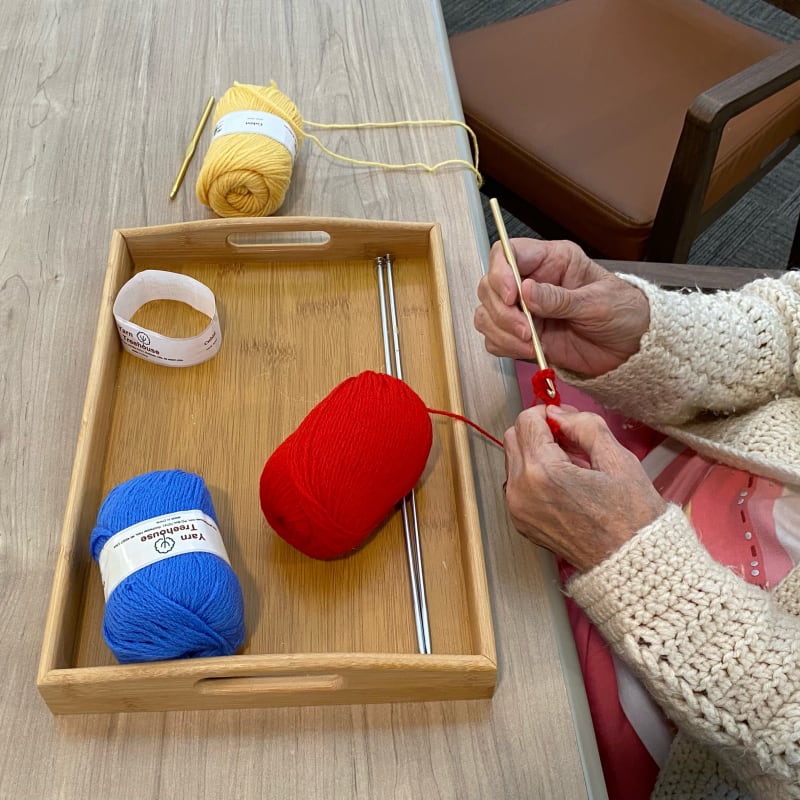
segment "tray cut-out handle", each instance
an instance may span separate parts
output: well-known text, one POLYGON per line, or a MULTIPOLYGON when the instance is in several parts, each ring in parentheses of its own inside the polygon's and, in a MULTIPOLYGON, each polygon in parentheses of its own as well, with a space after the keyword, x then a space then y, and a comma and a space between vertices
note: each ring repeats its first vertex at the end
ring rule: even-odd
POLYGON ((276 230, 272 231, 258 231, 229 234, 225 241, 234 249, 249 252, 271 252, 275 247, 284 248, 306 248, 321 247, 329 244, 331 236, 327 231, 319 230, 309 230, 305 231, 293 230, 276 230))
POLYGON ((340 690, 346 684, 344 679, 340 674, 331 673, 329 674, 317 674, 295 675, 287 674, 215 677, 204 678, 196 682, 195 686, 202 695, 225 695, 247 693, 270 694, 297 693, 325 693, 340 690))
POLYGON ((146 228, 120 229, 117 233, 123 240, 133 263, 138 267, 161 266, 168 268, 172 264, 227 262, 258 263, 270 258, 297 262, 322 260, 332 257, 342 260, 372 259, 389 251, 397 257, 429 257, 432 246, 431 236, 436 223, 406 223, 390 221, 356 220, 332 217, 292 217, 254 218, 244 217, 190 222, 146 228))

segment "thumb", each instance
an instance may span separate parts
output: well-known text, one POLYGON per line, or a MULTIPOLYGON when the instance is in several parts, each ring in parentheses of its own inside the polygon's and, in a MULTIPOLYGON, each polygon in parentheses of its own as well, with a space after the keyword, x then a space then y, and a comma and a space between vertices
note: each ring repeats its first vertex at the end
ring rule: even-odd
POLYGON ((612 474, 618 473, 622 458, 626 458, 629 453, 616 439, 603 418, 591 412, 580 412, 567 408, 552 405, 547 407, 547 414, 557 422, 561 433, 567 441, 579 448, 588 456, 592 468, 612 474))

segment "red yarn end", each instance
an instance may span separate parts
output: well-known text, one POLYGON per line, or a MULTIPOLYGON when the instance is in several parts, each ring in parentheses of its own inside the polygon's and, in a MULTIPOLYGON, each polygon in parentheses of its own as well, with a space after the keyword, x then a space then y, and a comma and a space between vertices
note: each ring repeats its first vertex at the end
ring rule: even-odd
POLYGON ((531 381, 535 397, 541 401, 546 405, 561 405, 561 400, 557 389, 555 373, 552 368, 538 370, 532 377, 531 381), (552 386, 554 391, 554 396, 550 395, 549 391, 548 380, 552 386))
POLYGON ((553 436, 556 441, 563 441, 563 435, 559 423, 553 419, 548 416, 546 419, 549 428, 553 436))
MULTIPOLYGON (((548 368, 536 371, 531 379, 534 395, 537 399, 541 401, 546 405, 550 405, 561 406, 561 399, 557 387, 554 369, 548 368), (550 396, 548 380, 554 391, 554 395, 550 396)), ((559 423, 547 415, 546 419, 548 426, 555 440, 560 443, 565 442, 559 423)))

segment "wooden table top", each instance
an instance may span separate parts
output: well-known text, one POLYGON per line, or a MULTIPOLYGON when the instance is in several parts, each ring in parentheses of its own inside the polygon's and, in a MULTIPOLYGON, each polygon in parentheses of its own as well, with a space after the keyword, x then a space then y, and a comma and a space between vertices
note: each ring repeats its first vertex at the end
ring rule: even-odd
MULTIPOLYGON (((212 798, 574 798, 606 796, 551 561, 511 529, 502 496, 503 460, 494 447, 474 436, 472 451, 498 649, 498 685, 492 701, 53 717, 34 686, 41 640, 84 397, 111 230, 214 217, 193 192, 211 132, 206 128, 179 195, 170 202, 169 191, 208 95, 219 97, 235 81, 264 84, 274 79, 307 119, 331 123, 459 117, 460 113, 438 0, 306 0, 254 4, 143 0, 135 3, 5 0, 0 34, 0 362, 2 366, 0 428, 0 666, 6 682, 0 700, 0 797, 212 798)), ((442 224, 462 384, 468 416, 499 436, 512 421, 519 403, 510 366, 488 355, 472 325, 476 288, 488 253, 488 241, 474 177, 458 166, 433 173, 365 168, 335 162, 308 141, 301 150, 281 214, 438 222, 442 224)), ((328 147, 362 160, 435 162, 469 155, 464 132, 441 126, 434 129, 319 132, 328 147)))

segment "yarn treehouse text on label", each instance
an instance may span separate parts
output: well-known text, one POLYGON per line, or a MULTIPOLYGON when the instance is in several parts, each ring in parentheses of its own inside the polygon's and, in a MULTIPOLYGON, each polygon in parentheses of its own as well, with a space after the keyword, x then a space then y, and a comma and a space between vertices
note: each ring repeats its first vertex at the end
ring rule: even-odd
POLYGON ((191 552, 204 552, 216 555, 229 564, 229 560, 217 525, 212 518, 199 510, 177 512, 146 520, 119 531, 108 539, 100 555, 99 564, 106 600, 123 580, 135 572, 160 560, 191 552))
POLYGON ((113 311, 119 335, 124 349, 138 358, 167 366, 180 367, 194 366, 212 358, 221 347, 222 335, 213 292, 205 285, 187 275, 160 270, 144 270, 131 278, 120 290, 114 302, 113 311), (155 300, 172 300, 185 303, 209 318, 209 323, 203 331, 196 336, 184 338, 172 338, 142 327, 131 321, 131 317, 145 304, 155 300))

